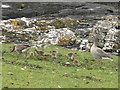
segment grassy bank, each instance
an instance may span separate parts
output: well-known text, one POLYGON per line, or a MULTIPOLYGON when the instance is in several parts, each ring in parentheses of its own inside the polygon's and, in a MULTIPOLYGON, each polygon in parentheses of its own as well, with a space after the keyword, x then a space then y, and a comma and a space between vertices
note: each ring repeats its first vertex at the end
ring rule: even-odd
MULTIPOLYGON (((105 60, 102 61, 102 65, 95 65, 97 61, 91 54, 90 52, 86 52, 80 51, 71 50, 61 47, 57 46, 49 45, 48 44, 46 48, 39 48, 37 49, 42 50, 46 53, 44 54, 50 54, 51 49, 52 50, 56 50, 58 52, 58 56, 57 59, 53 59, 52 57, 42 56, 37 55, 35 56, 26 57, 23 52, 23 54, 19 55, 16 53, 15 52, 11 53, 10 52, 10 46, 13 46, 13 44, 2 44, 4 53, 2 59, 3 57, 3 65, 2 63, 3 70, 2 68, 3 74, 2 72, 3 79, 3 83, 2 81, 3 86, 1 87, 16 88, 55 88, 59 87, 64 88, 117 88, 118 86, 118 57, 113 55, 111 56, 115 59, 113 61, 105 60), (77 54, 75 58, 79 61, 79 64, 76 64, 71 61, 68 60, 67 55, 68 52, 76 52, 77 54), (70 65, 66 65, 65 63, 70 61, 70 65)), ((30 52, 34 51, 35 48, 32 48, 28 51, 30 52)))

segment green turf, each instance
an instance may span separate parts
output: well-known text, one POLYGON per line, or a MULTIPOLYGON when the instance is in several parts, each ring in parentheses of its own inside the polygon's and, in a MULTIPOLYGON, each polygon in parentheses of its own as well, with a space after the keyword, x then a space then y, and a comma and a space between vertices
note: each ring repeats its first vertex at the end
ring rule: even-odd
MULTIPOLYGON (((114 60, 113 61, 107 60, 102 60, 103 65, 95 65, 97 61, 91 54, 90 52, 85 52, 81 51, 71 50, 58 46, 49 45, 49 43, 47 48, 39 48, 37 49, 42 50, 46 53, 44 54, 50 54, 51 49, 52 50, 54 50, 58 51, 58 58, 56 59, 50 58, 52 57, 40 56, 39 55, 28 57, 26 58, 24 54, 18 55, 16 52, 10 53, 10 46, 13 46, 13 44, 3 44, 3 51, 5 51, 2 58, 7 61, 11 61, 15 62, 15 64, 9 64, 4 62, 2 64, 2 74, 3 78, 2 83, 2 87, 15 88, 56 88, 60 86, 62 88, 118 88, 118 57, 113 55, 110 56, 112 56, 114 60), (80 61, 79 65, 74 63, 68 60, 67 55, 68 52, 76 52, 77 54, 77 56, 75 58, 80 61), (37 68, 19 64, 16 64, 16 61, 17 62, 21 63, 25 63, 27 62, 28 64, 37 65, 43 68, 37 68), (70 65, 65 65, 63 64, 69 61, 70 63, 70 65), (38 60, 36 59, 37 57, 40 58, 42 58, 42 60, 38 60), (10 72, 14 73, 12 74, 14 75, 7 74, 10 72)), ((28 51, 34 51, 35 48, 33 48, 28 51)))

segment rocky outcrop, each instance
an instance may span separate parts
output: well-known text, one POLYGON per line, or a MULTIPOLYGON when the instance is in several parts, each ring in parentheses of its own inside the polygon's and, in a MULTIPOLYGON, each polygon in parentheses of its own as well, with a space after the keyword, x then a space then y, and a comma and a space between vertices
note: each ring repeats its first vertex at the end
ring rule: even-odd
MULTIPOLYGON (((1 20, 0 25, 0 40, 5 43, 5 42, 9 43, 10 42, 18 43, 27 42, 36 42, 36 41, 40 43, 49 43, 54 45, 58 45, 65 46, 65 47, 77 50, 85 50, 89 51, 93 41, 90 37, 94 34, 92 33, 96 33, 99 39, 99 47, 100 47, 104 50, 112 52, 119 52, 120 50, 120 33, 119 17, 118 15, 107 15, 100 17, 95 16, 96 14, 95 15, 96 11, 100 16, 99 8, 101 11, 101 12, 105 10, 106 11, 107 6, 105 6, 106 8, 100 6, 96 6, 99 4, 95 4, 93 7, 92 4, 87 3, 77 4, 75 2, 75 5, 66 3, 62 4, 69 8, 62 7, 61 11, 59 8, 59 13, 56 15, 63 15, 64 16, 66 12, 66 15, 70 14, 75 16, 77 12, 78 16, 79 16, 81 11, 83 14, 83 17, 81 14, 81 17, 77 18, 71 18, 68 16, 64 17, 51 17, 52 14, 51 13, 50 17, 41 17, 27 18, 25 17, 13 19, 3 20, 1 20), (84 13, 83 12, 86 12, 86 14, 84 17, 84 13), (85 16, 89 14, 90 14, 89 17, 85 16), (73 12, 70 13, 69 11, 73 11, 73 12), (73 15, 74 10, 75 12, 73 15), (95 23, 94 21, 95 19, 95 23)), ((54 6, 56 6, 56 3, 54 3, 54 6)), ((42 5, 46 5, 45 3, 42 5)), ((11 9, 11 7, 8 8, 11 9)), ((50 6, 46 7, 47 8, 50 6)))
POLYGON ((92 3, 87 3, 73 2, 75 3, 68 2, 64 3, 60 2, 59 3, 53 2, 49 3, 45 2, 47 3, 35 2, 37 3, 33 2, 32 3, 28 2, 3 2, 3 5, 10 6, 7 8, 2 7, 2 11, 3 19, 17 18, 24 17, 30 18, 31 17, 42 16, 42 15, 46 16, 61 17, 75 16, 75 17, 79 16, 79 17, 83 16, 87 16, 91 15, 98 16, 105 15, 114 14, 114 12, 111 12, 115 10, 110 6, 100 4, 92 3))
POLYGON ((98 39, 99 39, 99 44, 98 46, 104 50, 109 52, 113 52, 114 54, 118 55, 120 51, 120 37, 119 22, 119 16, 115 15, 107 15, 109 16, 104 16, 100 18, 103 20, 99 20, 93 27, 94 28, 86 28, 80 29, 76 29, 74 33, 79 35, 76 35, 80 37, 80 38, 81 39, 77 40, 76 41, 73 46, 73 47, 71 45, 71 48, 73 48, 76 50, 81 50, 90 51, 90 49, 94 40, 93 40, 92 36, 95 34, 96 34, 98 39))
POLYGON ((60 29, 52 29, 54 30, 50 29, 52 30, 47 33, 44 33, 44 35, 40 35, 38 39, 39 39, 40 43, 49 43, 55 45, 63 45, 71 43, 76 39, 76 37, 73 32, 67 29, 67 28, 64 28, 60 29))
POLYGON ((118 35, 120 32, 120 31, 117 27, 119 26, 118 20, 119 22, 118 17, 119 16, 110 15, 109 16, 101 17, 105 19, 105 20, 98 21, 98 23, 96 23, 96 24, 93 28, 93 32, 97 34, 97 36, 99 39, 100 43, 103 43, 103 46, 100 47, 103 47, 103 50, 110 51, 116 51, 120 50, 119 44, 120 46, 120 42, 119 39, 120 41, 120 36, 118 35))

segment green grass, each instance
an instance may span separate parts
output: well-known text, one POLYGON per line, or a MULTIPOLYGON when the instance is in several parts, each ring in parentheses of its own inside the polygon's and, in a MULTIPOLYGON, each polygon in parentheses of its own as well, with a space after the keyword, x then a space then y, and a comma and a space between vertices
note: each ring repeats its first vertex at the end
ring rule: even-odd
MULTIPOLYGON (((7 61, 13 61, 22 63, 26 63, 26 61, 30 64, 41 66, 43 68, 38 68, 27 66, 15 64, 16 65, 10 64, 8 64, 4 62, 2 64, 2 74, 3 78, 2 83, 2 87, 15 88, 56 88, 59 86, 63 88, 118 88, 118 57, 113 55, 111 56, 115 59, 112 61, 106 60, 102 60, 103 64, 101 65, 95 65, 97 61, 90 53, 91 52, 87 52, 71 50, 61 47, 48 44, 48 47, 43 49, 44 48, 37 48, 40 50, 44 50, 45 54, 50 54, 51 49, 52 50, 54 50, 58 51, 58 58, 56 59, 52 59, 51 57, 39 56, 38 55, 25 58, 25 57, 24 53, 20 55, 16 54, 15 52, 11 53, 9 52, 10 50, 9 46, 13 46, 13 44, 3 44, 3 51, 5 51, 7 52, 3 54, 3 59, 7 61), (67 55, 68 52, 77 52, 77 54, 76 59, 80 61, 80 62, 79 66, 70 61, 71 65, 67 66, 64 66, 63 63, 68 62, 67 55), (43 60, 37 60, 36 57, 43 58, 43 60), (12 72, 13 74, 14 75, 9 75, 8 72, 12 72), (44 59, 45 57, 45 61, 44 59)), ((34 51, 35 48, 33 48, 28 51, 34 51)))

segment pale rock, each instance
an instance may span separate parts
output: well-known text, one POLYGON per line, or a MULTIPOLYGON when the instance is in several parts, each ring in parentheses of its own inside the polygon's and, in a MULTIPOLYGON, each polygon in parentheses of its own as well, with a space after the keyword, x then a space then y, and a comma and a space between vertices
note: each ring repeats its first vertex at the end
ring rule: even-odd
MULTIPOLYGON (((69 37, 72 38, 73 37, 74 38, 75 37, 74 33, 66 28, 61 28, 63 29, 54 29, 50 31, 49 32, 44 34, 45 35, 40 35, 38 39, 39 41, 40 39, 41 43, 50 43, 54 45, 57 45, 59 40, 59 38, 65 37, 69 37)), ((71 39, 72 42, 74 39, 71 39)))

